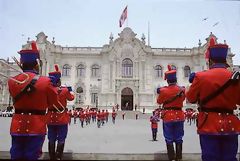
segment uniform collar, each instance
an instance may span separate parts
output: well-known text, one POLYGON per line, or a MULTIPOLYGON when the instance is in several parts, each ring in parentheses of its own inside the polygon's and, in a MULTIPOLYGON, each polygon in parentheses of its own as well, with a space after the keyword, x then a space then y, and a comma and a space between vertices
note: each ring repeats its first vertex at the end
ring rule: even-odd
POLYGON ((32 73, 39 74, 37 71, 33 70, 23 70, 23 72, 28 72, 32 73))
POLYGON ((177 84, 178 83, 169 83, 168 86, 173 86, 177 84))
POLYGON ((222 63, 217 63, 213 64, 210 68, 210 69, 217 68, 227 68, 227 65, 222 63))

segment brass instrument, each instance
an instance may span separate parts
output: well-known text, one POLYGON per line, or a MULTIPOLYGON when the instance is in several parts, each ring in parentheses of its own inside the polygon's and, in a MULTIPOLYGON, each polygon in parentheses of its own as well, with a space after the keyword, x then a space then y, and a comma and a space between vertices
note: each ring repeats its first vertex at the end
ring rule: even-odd
MULTIPOLYGON (((6 78, 11 79, 16 82, 20 84, 22 84, 26 83, 29 79, 29 75, 15 68, 1 60, 0 59, 0 63, 8 67, 9 68, 10 68, 24 75, 25 77, 26 75, 26 79, 25 79, 22 81, 20 81, 11 77, 12 76, 8 76, 3 73, 0 72, 0 75, 6 78)), ((16 59, 17 58, 12 58, 15 59, 16 59)), ((16 63, 19 65, 17 62, 16 63)), ((13 60, 15 61, 17 60, 13 60)))

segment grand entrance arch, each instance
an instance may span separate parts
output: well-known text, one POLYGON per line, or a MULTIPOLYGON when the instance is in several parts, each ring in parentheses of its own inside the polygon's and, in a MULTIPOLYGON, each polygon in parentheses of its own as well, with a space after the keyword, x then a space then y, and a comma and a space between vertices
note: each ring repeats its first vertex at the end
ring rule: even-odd
POLYGON ((121 91, 121 109, 124 110, 133 110, 133 92, 131 88, 127 87, 125 88, 121 91))

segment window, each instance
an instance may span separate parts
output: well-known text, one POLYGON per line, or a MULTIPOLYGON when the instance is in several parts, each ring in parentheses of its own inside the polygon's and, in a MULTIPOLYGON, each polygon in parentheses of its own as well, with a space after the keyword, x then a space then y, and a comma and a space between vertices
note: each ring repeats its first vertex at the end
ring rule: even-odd
POLYGON ((95 64, 95 65, 92 66, 92 77, 98 77, 99 75, 100 67, 99 66, 95 64))
POLYGON ((85 74, 85 69, 84 65, 81 64, 77 66, 77 77, 83 77, 85 74))
POLYGON ((184 69, 184 77, 189 77, 189 76, 191 72, 190 67, 189 66, 185 66, 184 69))
POLYGON ((91 103, 98 105, 97 104, 97 100, 98 102, 97 98, 98 99, 97 93, 91 93, 91 103))
POLYGON ((160 65, 156 65, 155 67, 155 71, 156 77, 162 77, 162 73, 163 75, 162 71, 162 67, 160 65))
POLYGON ((69 65, 67 64, 66 63, 63 67, 62 74, 62 76, 70 76, 70 71, 71 69, 69 65))
POLYGON ((132 63, 131 59, 127 58, 123 60, 122 63, 122 77, 124 77, 127 78, 125 77, 132 78, 133 76, 133 61, 132 63))

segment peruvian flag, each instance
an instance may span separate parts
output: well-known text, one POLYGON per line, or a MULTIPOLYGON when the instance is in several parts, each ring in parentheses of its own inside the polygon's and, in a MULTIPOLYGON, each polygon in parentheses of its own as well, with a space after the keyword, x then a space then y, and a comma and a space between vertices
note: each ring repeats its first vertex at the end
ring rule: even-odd
POLYGON ((122 27, 123 24, 127 18, 127 6, 126 6, 121 15, 119 22, 119 26, 122 27))

